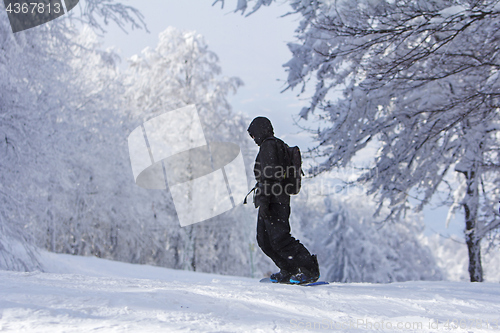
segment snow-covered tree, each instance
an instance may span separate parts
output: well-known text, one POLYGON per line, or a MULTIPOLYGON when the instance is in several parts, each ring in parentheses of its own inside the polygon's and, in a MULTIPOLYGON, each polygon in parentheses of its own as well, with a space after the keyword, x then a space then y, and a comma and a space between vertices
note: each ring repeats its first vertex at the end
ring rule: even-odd
MULTIPOLYGON (((3 258, 2 268, 28 270, 40 268, 35 249, 30 243, 36 242, 53 250, 57 248, 56 242, 65 242, 58 236, 67 234, 64 225, 83 212, 78 212, 79 204, 92 196, 86 191, 77 192, 78 185, 90 192, 95 184, 87 185, 92 180, 91 165, 85 161, 93 152, 89 139, 97 136, 109 123, 102 124, 103 117, 98 122, 98 97, 110 83, 106 81, 114 74, 114 57, 111 53, 96 50, 91 31, 87 28, 80 34, 73 20, 74 14, 32 29, 13 34, 5 11, 0 12, 0 71, 2 79, 0 83, 0 174, 0 215, 2 246, 0 251, 3 258), (82 143, 89 143, 82 152, 77 149, 82 143), (98 75, 91 70, 98 70, 98 75)), ((92 7, 78 17, 79 28, 83 28, 91 17, 112 21, 118 19, 122 25, 136 27, 141 24, 140 18, 134 16, 134 10, 113 1, 103 2, 89 0, 85 3, 92 7)))
MULTIPOLYGON (((498 197, 499 135, 498 95, 500 90, 499 69, 499 24, 500 6, 497 0, 470 1, 464 0, 417 1, 410 0, 382 1, 359 0, 354 1, 290 0, 293 11, 303 16, 297 31, 301 43, 289 44, 294 57, 284 65, 289 72, 288 83, 291 88, 301 85, 304 92, 309 86, 313 90, 310 105, 302 109, 300 115, 306 119, 314 114, 323 122, 315 134, 320 145, 311 153, 321 161, 313 172, 317 174, 334 168, 347 166, 370 145, 381 147, 368 172, 360 180, 372 184, 369 193, 376 194, 380 210, 384 204, 392 208, 388 217, 397 220, 409 206, 410 198, 416 197, 419 202, 415 209, 421 210, 448 180, 453 170, 460 174, 460 186, 450 186, 455 190, 451 212, 462 206, 465 217, 465 237, 469 252, 469 269, 471 281, 482 281, 480 241, 500 226, 500 218, 496 210, 498 197)), ((245 11, 247 1, 238 2, 237 10, 245 11)), ((256 0, 255 9, 265 3, 256 0)))
MULTIPOLYGON (((249 2, 250 3, 254 3, 253 7, 250 12, 247 13, 247 16, 250 15, 261 8, 263 6, 268 6, 272 4, 275 0, 238 0, 236 4, 235 12, 241 11, 242 15, 243 13, 244 15, 247 10, 249 2)), ((213 5, 220 3, 223 9, 225 2, 225 0, 214 0, 213 5)))
MULTIPOLYGON (((447 280, 452 281, 466 281, 470 280, 468 272, 468 258, 467 249, 463 240, 455 237, 445 238, 440 235, 436 234, 422 240, 424 244, 430 248, 435 257, 439 267, 441 268, 447 280)), ((484 280, 488 282, 500 283, 500 258, 497 254, 497 248, 491 247, 483 241, 482 246, 482 260, 484 272, 484 280)))
MULTIPOLYGON (((231 108, 226 97, 230 93, 235 93, 237 88, 243 84, 239 78, 223 76, 217 55, 209 49, 208 45, 200 34, 193 31, 181 31, 173 27, 169 27, 160 34, 158 44, 153 50, 146 48, 143 52, 143 56, 135 56, 130 59, 130 67, 134 73, 131 79, 135 81, 129 90, 131 98, 141 112, 147 111, 151 115, 155 115, 187 105, 192 104, 196 105, 204 124, 212 127, 207 129, 207 135, 211 135, 220 124, 227 124, 232 121, 231 116, 231 108)), ((221 136, 226 138, 234 134, 241 138, 240 127, 233 133, 220 133, 221 136)), ((225 125, 221 129, 226 130, 232 127, 225 125)))

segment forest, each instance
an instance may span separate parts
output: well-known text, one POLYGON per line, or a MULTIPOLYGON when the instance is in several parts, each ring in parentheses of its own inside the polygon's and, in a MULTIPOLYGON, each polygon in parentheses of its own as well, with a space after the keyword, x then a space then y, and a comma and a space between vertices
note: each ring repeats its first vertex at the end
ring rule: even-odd
MULTIPOLYGON (((500 281, 498 247, 500 224, 499 204, 500 138, 500 0, 357 0, 287 0, 290 14, 299 18, 295 41, 288 44, 291 58, 283 65, 287 75, 286 87, 300 95, 312 90, 307 106, 296 111, 301 118, 322 126, 309 130, 317 145, 302 154, 307 167, 300 195, 292 197, 292 231, 320 258, 322 277, 325 281, 386 283, 416 280, 439 280, 500 281), (449 209, 449 218, 459 211, 464 215, 463 244, 423 236, 422 211, 438 194, 446 196, 441 204, 449 209), (318 190, 324 182, 346 169, 357 169, 342 181, 343 194, 318 190), (356 165, 356 156, 366 156, 364 165, 356 165), (482 269, 487 255, 492 270, 482 269), (467 274, 457 273, 464 264, 467 274)), ((249 188, 253 187, 253 162, 258 150, 246 133, 251 117, 233 110, 229 100, 245 82, 237 76, 224 76, 224 65, 200 33, 166 26, 154 46, 127 60, 126 68, 119 67, 119 55, 102 47, 103 21, 128 29, 146 29, 147 22, 139 11, 118 1, 82 0, 75 14, 14 34, 5 10, 0 13, 0 270, 44 271, 39 251, 105 258, 123 262, 226 275, 261 277, 277 269, 259 249, 255 239, 256 212, 252 205, 237 204, 233 209, 197 224, 181 227, 170 190, 144 190, 134 182, 127 138, 136 127, 169 111, 195 104, 207 142, 231 142, 240 146, 249 188)), ((214 1, 206 6, 234 7, 234 15, 248 16, 275 4, 275 0, 214 1)), ((211 186, 201 190, 211 195, 211 186)))

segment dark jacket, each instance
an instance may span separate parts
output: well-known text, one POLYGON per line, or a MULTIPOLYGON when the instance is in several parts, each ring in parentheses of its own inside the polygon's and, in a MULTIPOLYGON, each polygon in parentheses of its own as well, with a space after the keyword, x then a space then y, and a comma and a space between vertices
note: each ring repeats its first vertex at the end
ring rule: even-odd
POLYGON ((249 126, 248 131, 260 148, 259 152, 256 158, 254 168, 254 173, 257 183, 257 188, 254 199, 256 207, 266 204, 275 203, 290 204, 290 196, 285 193, 282 182, 285 170, 285 146, 283 141, 275 137, 271 123, 267 118, 261 117, 256 117, 249 126))

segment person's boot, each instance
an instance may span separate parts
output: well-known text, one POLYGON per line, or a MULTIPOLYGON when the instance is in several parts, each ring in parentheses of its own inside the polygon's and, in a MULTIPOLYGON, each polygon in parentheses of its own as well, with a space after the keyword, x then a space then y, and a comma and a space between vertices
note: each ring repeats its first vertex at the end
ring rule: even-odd
POLYGON ((313 266, 308 269, 309 268, 299 268, 299 269, 298 273, 292 275, 289 279, 289 283, 296 284, 303 284, 312 283, 318 280, 320 276, 319 267, 317 260, 317 256, 316 255, 312 255, 312 260, 313 266))
POLYGON ((317 255, 313 254, 315 255, 312 255, 313 266, 312 270, 313 274, 317 275, 318 280, 320 276, 319 263, 318 265, 317 255))
POLYGON ((270 278, 271 282, 278 283, 289 283, 290 278, 293 274, 285 270, 281 269, 280 272, 279 272, 272 274, 271 274, 270 278))

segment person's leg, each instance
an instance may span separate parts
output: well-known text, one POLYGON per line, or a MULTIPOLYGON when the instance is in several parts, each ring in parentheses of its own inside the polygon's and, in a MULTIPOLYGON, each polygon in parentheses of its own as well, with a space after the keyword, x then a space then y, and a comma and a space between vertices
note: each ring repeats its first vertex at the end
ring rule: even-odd
POLYGON ((265 221, 270 219, 270 216, 268 216, 259 210, 257 225, 257 240, 258 244, 261 249, 276 265, 280 270, 288 272, 293 275, 296 271, 296 269, 288 260, 284 260, 280 254, 274 250, 269 236, 269 232, 266 227, 269 223, 265 221))
POLYGON ((317 269, 317 263, 310 253, 299 240, 295 239, 290 232, 289 218, 290 214, 290 206, 286 204, 271 203, 269 207, 269 212, 267 217, 263 219, 269 240, 269 244, 272 249, 273 253, 277 254, 282 261, 287 263, 287 267, 292 267, 290 271, 296 271, 300 268, 305 268, 308 270, 313 270, 317 269))

